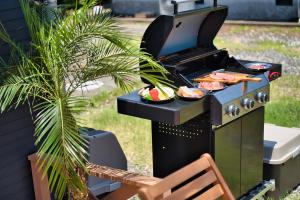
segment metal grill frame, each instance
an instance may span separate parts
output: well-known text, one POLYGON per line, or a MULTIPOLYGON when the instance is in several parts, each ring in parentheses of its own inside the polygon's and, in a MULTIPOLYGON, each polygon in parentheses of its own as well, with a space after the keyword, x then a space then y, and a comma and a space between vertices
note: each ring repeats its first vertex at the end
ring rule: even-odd
POLYGON ((155 177, 164 177, 191 162, 195 160, 204 153, 209 153, 212 155, 214 155, 213 149, 210 148, 214 146, 213 143, 213 138, 212 125, 209 119, 209 113, 205 113, 200 115, 181 125, 176 125, 165 123, 152 121, 152 133, 153 155, 153 168, 155 177), (174 155, 174 157, 170 159, 170 155, 174 155), (204 146, 203 141, 207 141, 204 146))

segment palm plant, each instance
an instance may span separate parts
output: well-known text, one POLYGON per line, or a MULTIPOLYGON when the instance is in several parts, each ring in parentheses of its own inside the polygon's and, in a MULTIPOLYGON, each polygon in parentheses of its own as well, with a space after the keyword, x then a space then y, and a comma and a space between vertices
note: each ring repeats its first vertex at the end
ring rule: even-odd
POLYGON ((36 144, 38 148, 39 164, 45 175, 50 171, 49 176, 50 189, 54 192, 57 199, 62 199, 66 191, 76 188, 84 189, 84 185, 76 172, 77 168, 85 169, 86 159, 86 141, 79 135, 80 119, 75 118, 74 113, 84 110, 85 98, 73 95, 76 90, 80 89, 85 82, 108 76, 113 78, 117 85, 126 90, 130 89, 134 85, 137 76, 141 76, 153 84, 166 83, 164 76, 157 76, 154 72, 158 72, 164 75, 165 70, 145 53, 141 52, 138 48, 131 44, 131 38, 121 32, 115 20, 106 13, 94 14, 88 9, 93 6, 96 1, 88 0, 83 2, 83 6, 67 16, 57 16, 55 20, 49 21, 40 19, 39 10, 36 6, 30 5, 28 1, 22 0, 21 4, 31 37, 31 42, 29 48, 24 48, 12 40, 1 25, 0 38, 11 46, 12 52, 11 58, 8 63, 1 59, 1 65, 5 68, 4 78, 0 88, 0 107, 2 112, 12 107, 16 107, 25 103, 29 103, 32 110, 35 127, 36 144), (141 71, 138 65, 141 60, 141 71))

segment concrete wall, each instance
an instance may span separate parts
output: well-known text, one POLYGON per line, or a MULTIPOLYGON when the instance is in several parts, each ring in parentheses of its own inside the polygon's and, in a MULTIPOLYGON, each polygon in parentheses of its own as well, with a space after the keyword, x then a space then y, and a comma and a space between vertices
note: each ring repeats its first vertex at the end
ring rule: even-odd
POLYGON ((158 0, 112 0, 112 10, 114 14, 129 15, 133 15, 137 13, 146 12, 156 15, 160 14, 159 13, 159 7, 158 0))
MULTIPOLYGON (((229 7, 229 14, 228 19, 247 20, 265 20, 288 21, 292 19, 298 19, 298 0, 293 0, 293 6, 280 6, 276 5, 276 0, 223 0, 219 0, 219 4, 228 5, 229 7)), ((209 2, 209 0, 205 0, 205 3, 209 2)))
MULTIPOLYGON (((229 5, 229 14, 228 19, 241 20, 254 20, 277 21, 289 21, 292 19, 299 19, 298 12, 299 4, 300 0, 293 0, 293 6, 282 6, 276 5, 276 0, 219 0, 218 3, 222 5, 229 5)), ((113 12, 117 14, 133 15, 140 12, 147 12, 155 14, 172 14, 173 12, 172 6, 170 3, 171 0, 112 0, 113 12)), ((190 3, 181 5, 181 10, 192 9, 196 7, 190 3)), ((204 0, 204 5, 198 5, 198 7, 204 7, 212 4, 212 0, 204 0)))
MULTIPOLYGON (((159 13, 162 14, 166 15, 171 14, 175 13, 174 12, 174 7, 170 0, 159 0, 159 13)), ((179 4, 178 8, 178 12, 189 10, 195 9, 196 7, 195 3, 193 2, 188 2, 190 3, 185 3, 179 4)), ((178 1, 179 3, 179 0, 178 1)))
MULTIPOLYGON (((166 14, 173 14, 174 8, 173 10, 173 5, 171 4, 171 0, 112 0, 112 9, 114 14, 129 15, 134 15, 134 14, 143 12, 150 13, 155 15, 166 14)), ((195 4, 193 3, 183 3, 185 4, 180 4, 179 9, 179 11, 189 10, 195 8, 195 4)))

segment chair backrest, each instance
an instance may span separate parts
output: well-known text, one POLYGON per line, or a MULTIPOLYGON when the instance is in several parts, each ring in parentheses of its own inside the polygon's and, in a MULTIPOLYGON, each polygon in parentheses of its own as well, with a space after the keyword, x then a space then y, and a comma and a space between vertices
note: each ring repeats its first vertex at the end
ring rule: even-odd
POLYGON ((152 186, 146 187, 139 190, 139 195, 142 200, 156 200, 160 199, 169 200, 182 200, 186 199, 207 200, 211 200, 221 198, 225 200, 233 200, 235 199, 215 163, 209 154, 203 154, 201 158, 186 166, 168 176, 158 183, 152 186))

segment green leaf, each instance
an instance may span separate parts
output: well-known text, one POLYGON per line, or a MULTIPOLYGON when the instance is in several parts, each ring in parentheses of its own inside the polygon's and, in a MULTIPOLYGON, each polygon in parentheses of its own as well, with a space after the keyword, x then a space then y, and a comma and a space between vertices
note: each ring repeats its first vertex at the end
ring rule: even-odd
POLYGON ((86 161, 88 144, 79 133, 81 122, 74 117, 76 113, 84 111, 88 104, 85 98, 75 96, 74 92, 81 89, 85 82, 105 77, 111 77, 120 88, 129 91, 135 84, 137 79, 143 77, 153 84, 171 84, 166 78, 166 70, 151 58, 147 53, 143 52, 136 46, 131 44, 132 38, 122 32, 116 21, 106 12, 98 14, 91 12, 91 8, 95 4, 94 0, 83 1, 81 8, 75 8, 73 12, 63 16, 55 15, 55 19, 50 21, 44 17, 48 11, 43 7, 32 5, 26 0, 21 0, 21 5, 32 40, 27 50, 10 38, 1 24, 0 29, 0 39, 9 44, 11 48, 11 59, 7 63, 0 58, 1 65, 5 66, 4 77, 0 90, 0 107, 1 113, 13 106, 17 106, 29 102, 34 117, 36 144, 38 148, 39 162, 39 167, 43 172, 43 176, 49 175, 50 189, 54 192, 56 199, 61 200, 65 194, 78 189, 85 192, 86 187, 77 173, 77 168, 86 171, 86 161))

